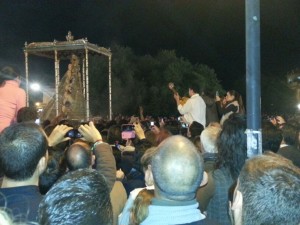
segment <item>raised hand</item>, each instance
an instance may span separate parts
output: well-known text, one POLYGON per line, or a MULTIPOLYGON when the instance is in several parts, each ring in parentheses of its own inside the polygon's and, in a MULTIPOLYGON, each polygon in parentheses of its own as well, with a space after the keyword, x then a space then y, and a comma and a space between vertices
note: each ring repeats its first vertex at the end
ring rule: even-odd
POLYGON ((73 129, 74 128, 64 125, 57 125, 51 133, 48 138, 48 145, 51 147, 56 145, 60 143, 65 141, 70 140, 70 138, 65 136, 67 132, 73 129))

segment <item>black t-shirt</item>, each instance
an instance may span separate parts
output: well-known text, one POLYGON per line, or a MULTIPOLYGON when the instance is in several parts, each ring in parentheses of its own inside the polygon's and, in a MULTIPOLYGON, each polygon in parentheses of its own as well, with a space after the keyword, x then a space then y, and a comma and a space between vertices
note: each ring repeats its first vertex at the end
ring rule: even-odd
POLYGON ((14 220, 18 221, 37 222, 38 208, 40 203, 42 199, 42 196, 39 191, 38 187, 33 185, 28 185, 30 186, 25 186, 9 188, 0 188, 0 207, 6 208, 11 213, 14 218, 14 220))

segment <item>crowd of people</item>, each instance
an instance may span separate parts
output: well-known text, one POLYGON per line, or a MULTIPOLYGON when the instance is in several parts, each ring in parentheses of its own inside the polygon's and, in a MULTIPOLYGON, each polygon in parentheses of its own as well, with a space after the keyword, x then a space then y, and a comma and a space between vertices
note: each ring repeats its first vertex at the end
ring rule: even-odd
MULTIPOLYGON (((164 117, 157 119, 145 115, 127 117, 117 116, 112 122, 100 119, 90 121, 86 123, 61 118, 50 121, 45 121, 39 125, 34 122, 38 115, 29 107, 19 108, 19 103, 15 103, 15 112, 0 134, 0 168, 1 176, 0 201, 0 224, 47 224, 51 225, 66 224, 78 224, 91 225, 95 224, 134 225, 185 224, 196 225, 200 224, 241 225, 278 224, 300 225, 300 131, 299 121, 277 116, 262 121, 262 138, 263 154, 250 158, 247 155, 246 116, 241 97, 236 91, 228 91, 224 99, 201 94, 195 85, 191 84, 189 88, 190 99, 182 103, 178 94, 173 95, 182 119, 164 117)), ((0 89, 6 86, 6 79, 0 89)))

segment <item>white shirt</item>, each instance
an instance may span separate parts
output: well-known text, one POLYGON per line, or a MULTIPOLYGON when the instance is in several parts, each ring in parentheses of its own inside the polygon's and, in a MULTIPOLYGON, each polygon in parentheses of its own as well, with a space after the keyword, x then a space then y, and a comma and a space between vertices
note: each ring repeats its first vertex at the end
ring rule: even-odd
POLYGON ((190 126, 194 120, 195 121, 203 125, 204 128, 206 124, 206 105, 204 101, 201 96, 198 95, 200 94, 195 94, 183 105, 178 105, 178 107, 177 107, 180 114, 184 115, 184 117, 188 123, 190 126))

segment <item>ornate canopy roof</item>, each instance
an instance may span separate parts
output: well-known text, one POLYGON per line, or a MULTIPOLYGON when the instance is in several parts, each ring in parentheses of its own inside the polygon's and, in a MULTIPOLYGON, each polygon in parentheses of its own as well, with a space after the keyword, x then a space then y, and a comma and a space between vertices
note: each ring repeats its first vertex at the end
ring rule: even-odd
POLYGON ((70 31, 69 31, 67 36, 66 37, 66 41, 58 41, 54 40, 53 42, 33 42, 29 44, 25 43, 24 51, 28 53, 29 54, 50 58, 54 58, 55 57, 54 53, 56 49, 59 59, 65 59, 69 58, 70 55, 75 53, 79 57, 85 54, 85 50, 87 49, 91 54, 100 54, 105 55, 109 57, 112 55, 111 50, 103 47, 99 47, 99 46, 95 44, 89 43, 87 39, 82 39, 72 40, 74 39, 70 31))

